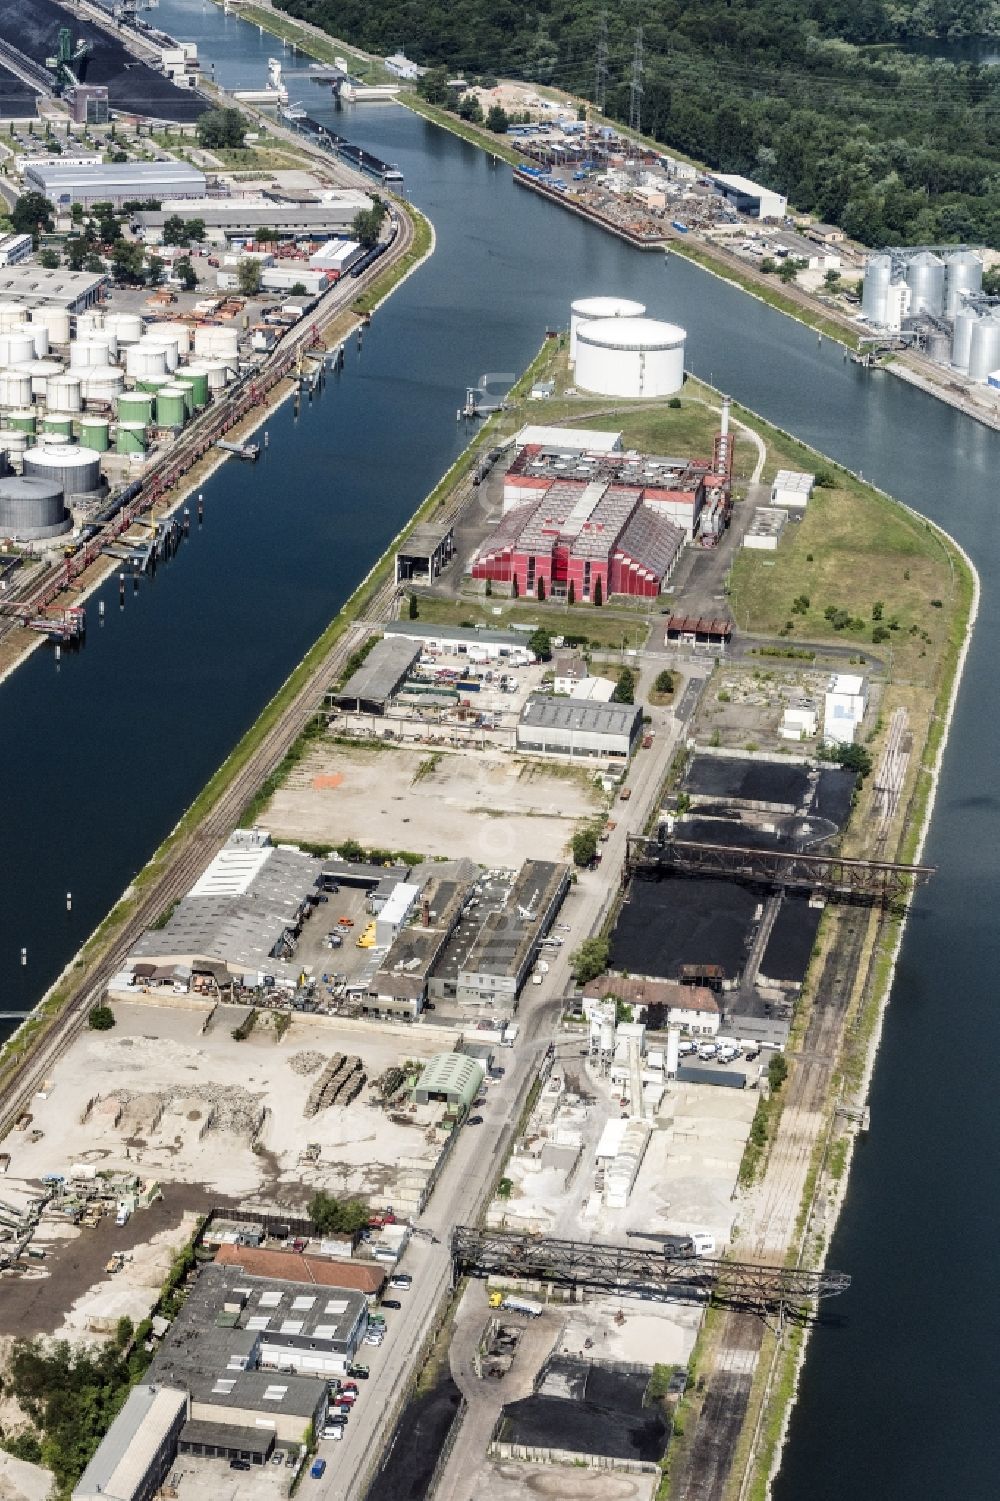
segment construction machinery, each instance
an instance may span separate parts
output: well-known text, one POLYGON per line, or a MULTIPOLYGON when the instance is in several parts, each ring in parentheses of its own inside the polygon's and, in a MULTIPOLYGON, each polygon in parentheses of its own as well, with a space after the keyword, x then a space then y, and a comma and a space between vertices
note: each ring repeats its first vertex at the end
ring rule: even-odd
POLYGON ((57 96, 82 81, 85 61, 93 50, 92 43, 83 38, 78 39, 74 45, 69 27, 64 26, 59 28, 56 54, 45 59, 45 67, 52 76, 52 87, 57 96))

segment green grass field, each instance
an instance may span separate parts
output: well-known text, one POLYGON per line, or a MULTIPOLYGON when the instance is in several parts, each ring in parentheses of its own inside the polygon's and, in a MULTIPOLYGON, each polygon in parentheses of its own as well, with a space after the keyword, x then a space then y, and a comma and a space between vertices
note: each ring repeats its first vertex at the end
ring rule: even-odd
POLYGON ((568 634, 586 638, 591 646, 617 650, 638 648, 644 644, 648 634, 647 622, 627 609, 600 607, 570 607, 557 603, 538 603, 532 600, 485 599, 481 601, 449 599, 419 595, 419 618, 423 623, 480 625, 499 630, 510 629, 514 625, 541 625, 553 635, 568 634))

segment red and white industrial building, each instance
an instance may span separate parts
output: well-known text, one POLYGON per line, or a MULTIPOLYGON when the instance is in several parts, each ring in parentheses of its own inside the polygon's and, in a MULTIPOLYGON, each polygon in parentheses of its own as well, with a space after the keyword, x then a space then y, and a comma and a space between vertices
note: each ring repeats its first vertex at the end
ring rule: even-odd
POLYGON ((684 545, 697 537, 706 545, 717 539, 729 519, 729 473, 715 473, 710 462, 615 452, 568 452, 553 445, 525 444, 503 479, 503 519, 477 552, 471 568, 472 577, 506 585, 524 597, 566 597, 571 590, 577 602, 593 601, 600 585, 600 598, 614 594, 655 598, 669 578, 684 545))

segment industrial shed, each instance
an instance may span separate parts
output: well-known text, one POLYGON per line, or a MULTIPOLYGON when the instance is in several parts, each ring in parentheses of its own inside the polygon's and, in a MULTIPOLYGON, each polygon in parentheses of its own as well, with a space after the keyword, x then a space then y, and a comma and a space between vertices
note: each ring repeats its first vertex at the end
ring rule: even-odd
POLYGON ((420 655, 420 645, 398 637, 384 637, 375 644, 362 664, 351 676, 343 688, 331 695, 336 706, 349 711, 382 714, 393 696, 399 691, 420 655))
POLYGON ((561 699, 532 694, 525 704, 517 729, 517 748, 535 753, 626 760, 635 750, 642 732, 642 711, 641 706, 561 699))
POLYGON ((188 1398, 186 1390, 142 1383, 132 1390, 73 1491, 73 1501, 146 1501, 155 1494, 165 1479, 176 1452, 178 1438, 187 1418, 188 1398))
POLYGON ((436 1100, 457 1108, 470 1110, 485 1077, 483 1064, 461 1053, 442 1053, 433 1056, 422 1070, 413 1091, 416 1104, 426 1104, 436 1100))

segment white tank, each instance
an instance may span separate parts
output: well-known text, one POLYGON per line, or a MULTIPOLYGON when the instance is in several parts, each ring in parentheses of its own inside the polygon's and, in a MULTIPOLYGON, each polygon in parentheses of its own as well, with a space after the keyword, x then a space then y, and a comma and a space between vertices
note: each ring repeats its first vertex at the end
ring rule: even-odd
POLYGON ((683 386, 686 331, 677 325, 644 318, 610 318, 579 323, 577 330, 576 384, 587 391, 626 398, 650 398, 671 395, 683 386))
POLYGON ((54 360, 38 359, 16 368, 30 376, 33 397, 44 399, 47 393, 48 381, 53 377, 63 373, 64 368, 61 362, 54 360))
POLYGON ((90 367, 96 365, 107 365, 109 361, 109 351, 106 343, 100 343, 96 340, 79 338, 70 345, 70 367, 74 370, 81 367, 90 367))
POLYGON ((615 1028, 614 1023, 609 1021, 602 1021, 600 1031, 600 1047, 602 1052, 609 1053, 614 1051, 615 1028))
POLYGON ((195 329, 194 338, 194 351, 196 355, 212 358, 227 358, 235 361, 238 355, 239 334, 237 328, 231 326, 215 325, 203 325, 195 329))
POLYGON ((30 373, 4 369, 0 374, 0 407, 5 409, 30 407, 32 400, 32 382, 30 373))
POLYGON ((50 344, 67 344, 70 340, 70 314, 66 309, 52 305, 44 305, 31 310, 31 325, 44 326, 48 331, 50 344))
POLYGON ((892 276, 892 261, 889 255, 880 254, 869 257, 865 265, 861 308, 863 317, 874 326, 883 327, 886 321, 886 300, 892 276))
POLYGON ((5 451, 11 461, 15 460, 19 461, 28 446, 30 435, 21 429, 1 428, 0 433, 0 450, 5 451))
POLYGON ((112 331, 116 334, 119 346, 137 343, 141 339, 144 330, 142 317, 138 314, 124 312, 106 313, 104 325, 106 331, 112 331))
POLYGON ((951 355, 951 361, 955 368, 966 373, 969 371, 973 330, 982 316, 973 308, 967 306, 960 309, 956 314, 954 321, 951 355))
POLYGON ((577 299, 571 305, 569 359, 570 365, 576 362, 576 337, 578 325, 582 322, 608 318, 631 317, 643 317, 647 311, 644 304, 624 298, 611 296, 596 296, 577 299))
POLYGON ((186 357, 191 349, 192 335, 192 329, 188 324, 178 321, 171 321, 152 324, 147 331, 152 338, 159 340, 165 335, 170 339, 176 339, 179 354, 182 359, 186 357))
POLYGON ((125 374, 118 366, 94 366, 87 368, 81 368, 77 372, 81 379, 82 397, 88 401, 112 402, 124 391, 125 374))
POLYGON ((949 318, 956 318, 966 296, 979 294, 982 289, 983 263, 980 257, 971 250, 955 251, 945 257, 945 315, 949 318))
POLYGON ((31 334, 34 346, 34 354, 36 359, 43 359, 49 354, 50 341, 49 330, 42 324, 30 324, 31 334))
POLYGON ((53 409, 63 411, 80 411, 82 406, 82 392, 80 376, 75 373, 63 373, 49 379, 46 395, 47 404, 53 409))
POLYGON ((176 369, 179 362, 177 338, 167 334, 155 336, 147 333, 135 348, 159 349, 164 351, 166 370, 171 373, 176 369))
POLYGON ((7 367, 32 361, 35 357, 35 344, 31 333, 9 330, 0 334, 0 365, 7 367))
POLYGON ((104 328, 104 312, 97 308, 91 308, 77 315, 76 324, 76 339, 88 339, 92 333, 100 331, 104 328))
POLYGON ((88 343, 102 345, 107 348, 109 361, 113 363, 117 359, 118 351, 118 342, 116 333, 112 330, 104 329, 90 336, 88 343))
POLYGON ((224 359, 206 359, 200 363, 200 367, 206 375, 210 392, 214 393, 224 389, 230 378, 230 367, 224 359))
POLYGON ((943 261, 931 251, 919 251, 907 260, 904 267, 904 277, 911 291, 910 317, 916 317, 923 313, 938 317, 943 313, 945 298, 945 269, 943 261))
POLYGON ((152 346, 144 339, 136 344, 129 346, 126 350, 126 371, 128 375, 140 380, 150 377, 166 375, 167 350, 161 345, 152 346))
POLYGON ((969 377, 974 380, 985 380, 988 375, 1000 368, 1000 319, 991 316, 982 319, 973 326, 970 346, 969 377))
POLYGON ((28 311, 21 303, 13 300, 0 300, 0 332, 7 332, 27 321, 28 311))

